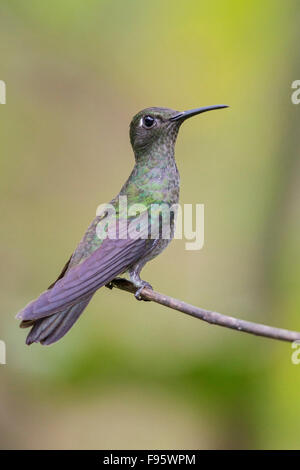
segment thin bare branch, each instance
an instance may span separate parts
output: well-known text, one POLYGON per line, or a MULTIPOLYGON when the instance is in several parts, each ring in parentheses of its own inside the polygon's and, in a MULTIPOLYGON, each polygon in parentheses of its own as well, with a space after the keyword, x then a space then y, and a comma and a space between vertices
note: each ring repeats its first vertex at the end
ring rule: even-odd
MULTIPOLYGON (((268 338, 291 342, 296 340, 300 340, 300 332, 292 331, 243 320, 230 316, 207 310, 197 307, 182 301, 160 293, 145 287, 142 291, 141 295, 142 299, 155 302, 170 308, 184 313, 209 323, 216 325, 251 334, 268 338)), ((112 288, 114 287, 131 293, 135 293, 136 289, 133 284, 125 279, 118 278, 112 281, 108 287, 112 288)))

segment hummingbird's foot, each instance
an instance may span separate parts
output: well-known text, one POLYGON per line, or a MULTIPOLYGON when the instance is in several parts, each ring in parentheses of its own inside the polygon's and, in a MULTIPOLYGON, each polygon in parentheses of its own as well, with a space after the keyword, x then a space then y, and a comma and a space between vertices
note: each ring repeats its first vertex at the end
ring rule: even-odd
POLYGON ((136 289, 137 289, 134 295, 137 300, 142 301, 140 300, 149 301, 148 299, 144 299, 141 294, 143 289, 146 288, 153 290, 152 286, 147 282, 141 279, 139 274, 140 274, 141 267, 143 267, 143 265, 139 266, 140 265, 136 265, 134 268, 129 270, 129 276, 130 280, 136 289))
POLYGON ((152 286, 147 282, 142 280, 140 280, 138 289, 137 290, 134 295, 135 295, 135 298, 140 301, 142 300, 146 301, 150 301, 147 299, 143 299, 141 295, 142 290, 145 288, 147 288, 153 290, 152 286))

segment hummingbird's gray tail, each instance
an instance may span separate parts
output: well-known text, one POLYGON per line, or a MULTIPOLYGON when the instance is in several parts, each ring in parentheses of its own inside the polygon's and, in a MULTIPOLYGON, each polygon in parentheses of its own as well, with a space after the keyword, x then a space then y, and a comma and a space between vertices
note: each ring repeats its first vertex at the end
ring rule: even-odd
POLYGON ((90 301, 94 293, 86 297, 77 303, 65 309, 50 316, 41 318, 33 321, 24 321, 19 325, 23 328, 32 326, 31 330, 28 335, 26 340, 26 344, 29 345, 35 342, 39 342, 44 345, 49 345, 57 341, 65 335, 77 320, 90 301))

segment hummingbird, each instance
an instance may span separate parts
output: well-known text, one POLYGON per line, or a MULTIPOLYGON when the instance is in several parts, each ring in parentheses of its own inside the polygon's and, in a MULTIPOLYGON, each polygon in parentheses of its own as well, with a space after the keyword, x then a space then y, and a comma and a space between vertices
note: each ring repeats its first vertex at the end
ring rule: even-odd
POLYGON ((169 237, 163 237, 161 231, 162 217, 156 217, 154 223, 156 236, 151 236, 149 226, 140 214, 123 213, 120 206, 120 197, 126 197, 128 207, 135 204, 142 205, 147 213, 151 206, 164 204, 171 207, 179 201, 180 178, 174 155, 175 144, 179 129, 182 123, 191 117, 208 111, 226 108, 228 105, 214 105, 181 112, 168 108, 152 107, 144 109, 135 115, 130 124, 130 140, 135 158, 135 165, 129 177, 116 197, 111 200, 110 205, 115 212, 103 211, 94 218, 74 252, 62 270, 56 281, 36 299, 30 303, 17 314, 21 328, 31 328, 26 340, 27 345, 38 342, 44 345, 49 345, 59 340, 68 332, 87 306, 97 290, 104 286, 110 287, 114 279, 124 275, 128 276, 136 290, 134 295, 138 300, 142 300, 141 293, 144 287, 153 288, 149 283, 141 279, 140 273, 145 264, 157 256, 167 247, 174 235, 175 217, 171 217, 169 237), (97 229, 100 223, 108 230, 113 221, 115 223, 116 237, 102 236, 97 229), (131 225, 137 227, 139 236, 128 236, 128 229, 131 225))

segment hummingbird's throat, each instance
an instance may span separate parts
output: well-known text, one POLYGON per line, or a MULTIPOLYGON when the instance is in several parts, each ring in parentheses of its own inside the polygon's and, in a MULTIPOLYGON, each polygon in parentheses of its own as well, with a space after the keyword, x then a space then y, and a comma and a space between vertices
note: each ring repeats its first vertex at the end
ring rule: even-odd
POLYGON ((175 145, 180 125, 179 123, 176 125, 170 125, 168 129, 157 138, 151 142, 148 146, 135 152, 135 157, 137 164, 142 164, 149 168, 157 167, 160 168, 167 168, 168 166, 173 167, 175 159, 175 145))

